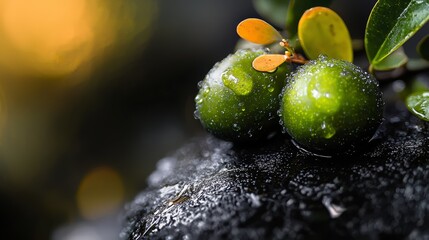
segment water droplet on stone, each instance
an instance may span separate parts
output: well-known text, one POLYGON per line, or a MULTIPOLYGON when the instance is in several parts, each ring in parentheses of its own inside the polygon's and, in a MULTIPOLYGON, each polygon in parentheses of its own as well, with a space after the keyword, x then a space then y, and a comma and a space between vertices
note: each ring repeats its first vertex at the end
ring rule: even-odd
POLYGON ((325 206, 329 213, 332 219, 333 218, 337 218, 343 214, 346 210, 344 207, 334 204, 333 204, 331 199, 326 197, 322 200, 323 205, 325 206))

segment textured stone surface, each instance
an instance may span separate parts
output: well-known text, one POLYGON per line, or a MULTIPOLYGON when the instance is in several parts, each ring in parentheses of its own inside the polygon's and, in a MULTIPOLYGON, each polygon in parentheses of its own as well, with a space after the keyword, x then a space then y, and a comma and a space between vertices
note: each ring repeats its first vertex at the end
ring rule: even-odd
POLYGON ((364 152, 351 156, 341 156, 335 159, 328 159, 297 149, 291 141, 280 136, 259 147, 239 148, 211 137, 197 139, 178 150, 174 155, 160 160, 157 170, 148 178, 148 188, 127 205, 121 239, 314 239, 429 239, 429 125, 408 114, 403 105, 392 102, 385 114, 386 119, 375 138, 364 152))

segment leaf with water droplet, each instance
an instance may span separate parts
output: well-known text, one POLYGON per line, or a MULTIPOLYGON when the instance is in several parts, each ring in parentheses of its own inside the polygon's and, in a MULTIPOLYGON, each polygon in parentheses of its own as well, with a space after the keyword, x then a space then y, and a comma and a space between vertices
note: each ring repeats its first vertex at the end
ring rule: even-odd
POLYGON ((402 47, 401 47, 395 51, 381 61, 377 63, 372 65, 375 70, 386 71, 398 68, 404 65, 408 62, 408 58, 404 51, 402 47))
POLYGON ((316 7, 308 10, 303 14, 299 22, 298 29, 298 34, 301 45, 307 56, 311 59, 315 59, 322 54, 327 55, 328 57, 345 60, 351 62, 353 61, 353 54, 352 43, 349 32, 345 24, 339 15, 330 9, 323 7, 316 7))
POLYGON ((265 45, 273 43, 282 39, 281 34, 272 26, 268 23, 260 19, 254 18, 248 18, 239 23, 236 30, 238 35, 242 38, 253 43, 265 45))
POLYGON ((429 61, 429 35, 427 35, 418 43, 417 47, 417 51, 422 58, 428 61, 429 61))
POLYGON ((406 102, 406 104, 409 110, 416 116, 423 120, 428 121, 429 121, 429 91, 426 91, 422 92, 418 92, 414 93, 407 97, 406 102))
POLYGON ((367 23, 365 35, 365 46, 368 58, 371 64, 373 65, 377 64, 402 45, 422 27, 429 19, 429 0, 379 0, 372 10, 367 23))

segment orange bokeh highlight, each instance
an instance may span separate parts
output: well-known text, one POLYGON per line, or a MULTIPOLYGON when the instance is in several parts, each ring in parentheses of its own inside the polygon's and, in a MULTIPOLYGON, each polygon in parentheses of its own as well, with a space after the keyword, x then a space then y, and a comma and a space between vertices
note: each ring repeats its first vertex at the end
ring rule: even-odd
POLYGON ((81 216, 87 219, 96 219, 113 213, 118 210, 122 206, 124 198, 124 185, 121 176, 113 169, 109 167, 98 167, 89 172, 82 180, 79 187, 76 195, 78 208, 81 216))
POLYGON ((19 73, 23 71, 28 75, 34 75, 52 77, 60 77, 74 72, 83 64, 94 64, 94 59, 108 51, 113 51, 109 47, 118 43, 125 42, 147 30, 154 14, 155 7, 151 0, 131 1, 95 0, 0 0, 0 65, 9 70, 19 73), (144 14, 142 18, 140 14, 144 14))

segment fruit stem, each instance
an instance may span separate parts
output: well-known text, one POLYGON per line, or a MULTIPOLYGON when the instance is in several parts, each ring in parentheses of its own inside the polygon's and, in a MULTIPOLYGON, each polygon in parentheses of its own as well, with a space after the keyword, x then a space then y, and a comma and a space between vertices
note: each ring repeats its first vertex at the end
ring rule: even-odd
POLYGON ((283 38, 279 44, 286 49, 285 53, 286 57, 286 61, 289 62, 300 64, 304 64, 308 62, 302 55, 295 53, 295 51, 293 47, 289 44, 288 40, 284 39, 283 38))
POLYGON ((309 60, 305 59, 302 55, 298 54, 293 54, 295 55, 291 56, 291 62, 299 64, 304 64, 308 63, 309 60))
POLYGON ((370 64, 368 70, 368 71, 370 74, 374 74, 374 68, 372 64, 370 64))
POLYGON ((280 43, 279 42, 280 46, 284 47, 288 52, 290 52, 293 56, 295 53, 295 49, 294 51, 293 47, 291 47, 289 43, 286 39, 282 39, 280 43))

